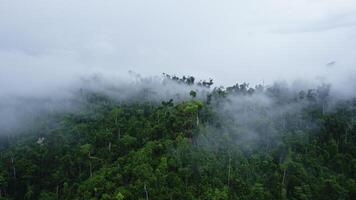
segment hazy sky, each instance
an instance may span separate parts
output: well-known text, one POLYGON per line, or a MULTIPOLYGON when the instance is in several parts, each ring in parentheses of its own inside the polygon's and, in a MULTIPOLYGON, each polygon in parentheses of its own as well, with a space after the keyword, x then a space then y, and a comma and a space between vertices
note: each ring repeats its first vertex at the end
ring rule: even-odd
POLYGON ((180 75, 188 74, 202 78, 214 78, 218 84, 232 84, 237 81, 246 81, 254 83, 265 81, 298 79, 302 78, 311 79, 325 77, 336 82, 341 82, 356 77, 356 0, 233 0, 229 1, 203 0, 149 0, 112 0, 74 0, 70 1, 60 0, 0 0, 0 95, 14 91, 33 92, 46 88, 65 85, 75 77, 96 72, 107 74, 125 74, 129 70, 145 75, 159 75, 163 72, 180 75))

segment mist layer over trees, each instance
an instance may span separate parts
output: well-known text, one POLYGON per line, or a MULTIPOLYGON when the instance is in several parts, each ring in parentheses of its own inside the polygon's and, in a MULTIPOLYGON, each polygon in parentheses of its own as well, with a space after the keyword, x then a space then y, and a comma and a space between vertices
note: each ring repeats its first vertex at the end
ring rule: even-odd
POLYGON ((0 199, 174 199, 356 199, 356 98, 339 98, 329 93, 333 85, 323 84, 314 88, 296 89, 282 82, 269 86, 259 85, 252 87, 246 83, 238 84, 228 87, 213 87, 213 80, 198 81, 192 76, 178 77, 164 74, 163 78, 143 78, 138 76, 136 81, 116 84, 97 77, 83 80, 65 96, 46 98, 15 98, 3 99, 1 108, 0 173, 0 199))

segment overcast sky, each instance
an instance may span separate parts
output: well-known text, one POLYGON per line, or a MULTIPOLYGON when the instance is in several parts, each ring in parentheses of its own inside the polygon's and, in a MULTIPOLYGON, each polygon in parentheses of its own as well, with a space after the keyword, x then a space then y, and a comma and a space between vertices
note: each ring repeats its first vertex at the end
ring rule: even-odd
POLYGON ((192 75, 201 78, 214 78, 218 84, 231 84, 244 81, 255 83, 297 79, 329 79, 338 83, 356 78, 356 0, 233 0, 229 1, 203 0, 125 0, 74 0, 70 1, 60 0, 0 0, 0 94, 15 92, 33 92, 37 90, 65 85, 76 77, 97 72, 118 75, 125 74, 129 70, 145 75, 159 75, 163 72, 180 75, 192 75))

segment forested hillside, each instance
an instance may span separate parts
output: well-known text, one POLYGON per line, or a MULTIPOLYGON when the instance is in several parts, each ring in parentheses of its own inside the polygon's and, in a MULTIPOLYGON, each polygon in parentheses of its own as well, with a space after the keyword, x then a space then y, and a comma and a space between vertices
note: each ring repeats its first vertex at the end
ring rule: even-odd
MULTIPOLYGON (((325 85, 309 90, 293 90, 279 85, 250 87, 246 83, 225 88, 212 88, 212 80, 196 82, 193 77, 179 77, 166 75, 165 79, 187 88, 184 98, 172 97, 167 99, 153 100, 140 90, 141 97, 133 99, 117 100, 114 95, 99 91, 82 89, 76 92, 76 98, 80 100, 80 106, 69 112, 47 111, 33 117, 33 123, 24 127, 7 129, 1 133, 0 182, 0 199, 68 199, 137 200, 135 199, 170 200, 197 199, 204 200, 243 199, 247 200, 272 199, 319 200, 356 199, 356 99, 337 99, 329 94, 329 86, 325 85)), ((150 93, 147 87, 143 92, 150 93)))

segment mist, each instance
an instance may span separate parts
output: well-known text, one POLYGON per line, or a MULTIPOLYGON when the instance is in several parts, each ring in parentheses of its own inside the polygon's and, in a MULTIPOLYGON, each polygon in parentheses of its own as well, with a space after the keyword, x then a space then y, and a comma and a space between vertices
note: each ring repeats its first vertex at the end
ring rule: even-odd
MULTIPOLYGON (((43 102, 54 110, 71 110, 73 106, 71 102, 76 98, 75 93, 81 89, 101 92, 117 100, 135 100, 145 89, 151 92, 149 99, 156 102, 172 98, 179 101, 190 98, 189 91, 200 89, 172 83, 162 85, 162 73, 194 76, 198 80, 214 79, 215 87, 223 86, 227 87, 236 83, 248 82, 252 85, 260 84, 270 86, 277 82, 286 82, 293 91, 310 89, 322 84, 331 84, 330 95, 340 98, 349 98, 356 95, 356 57, 354 49, 356 45, 356 3, 350 0, 334 1, 305 0, 294 2, 276 0, 256 1, 223 1, 218 3, 214 1, 119 1, 79 1, 71 2, 53 1, 49 2, 40 0, 32 1, 6 0, 0 2, 0 83, 1 127, 19 125, 18 119, 44 109, 43 102), (132 70, 136 75, 127 72, 132 70)), ((258 96, 244 100, 251 103, 260 99, 258 96)), ((235 110, 237 104, 232 104, 228 110, 235 110)))
POLYGON ((13 1, 5 0, 0 3, 0 48, 1 70, 0 77, 1 93, 16 93, 41 92, 56 87, 66 86, 68 82, 81 76, 96 73, 105 73, 121 75, 131 70, 147 76, 155 76, 164 72, 181 76, 188 74, 205 78, 209 77, 214 78, 217 85, 233 85, 237 80, 257 84, 263 82, 271 84, 277 80, 290 80, 302 79, 313 81, 317 79, 348 85, 345 81, 355 77, 356 59, 354 48, 356 44, 356 5, 352 0, 334 1, 304 0, 296 2, 275 0, 257 1, 223 1, 218 3, 214 1, 137 1, 79 1, 71 2, 34 0, 30 2, 18 0, 13 1))

